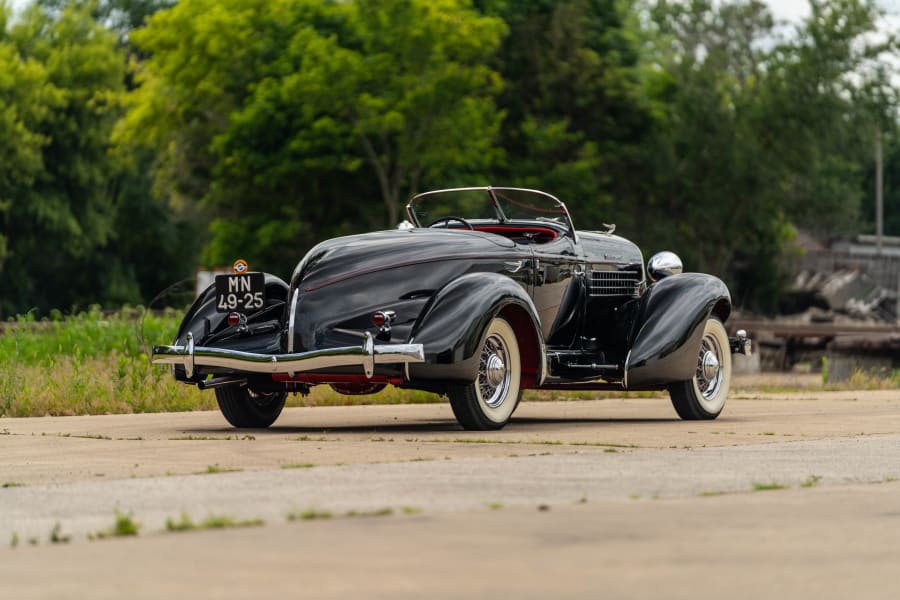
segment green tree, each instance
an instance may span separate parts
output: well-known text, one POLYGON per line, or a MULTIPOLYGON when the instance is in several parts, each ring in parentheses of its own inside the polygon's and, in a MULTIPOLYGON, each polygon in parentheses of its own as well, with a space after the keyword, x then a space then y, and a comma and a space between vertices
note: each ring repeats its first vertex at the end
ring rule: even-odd
POLYGON ((388 226, 397 224, 401 203, 424 182, 439 184, 451 179, 482 175, 496 158, 495 139, 502 115, 495 106, 494 96, 501 88, 500 76, 485 64, 496 50, 507 30, 501 19, 479 16, 467 3, 459 0, 360 0, 354 3, 349 44, 355 51, 354 95, 345 107, 354 133, 359 138, 369 168, 375 173, 386 211, 388 226))
POLYGON ((835 235, 854 229, 858 221, 862 166, 870 161, 871 143, 867 141, 880 117, 890 112, 890 100, 873 92, 884 89, 884 79, 875 68, 891 45, 871 42, 877 12, 871 3, 854 0, 834 0, 814 3, 811 17, 799 27, 795 35, 779 41, 768 9, 760 2, 729 2, 717 6, 706 0, 693 0, 690 4, 658 2, 652 10, 658 48, 655 61, 671 75, 663 141, 658 150, 663 165, 658 171, 659 190, 653 210, 667 215, 665 223, 648 222, 646 235, 683 249, 689 268, 721 274, 730 282, 737 302, 769 310, 774 308, 784 275, 778 263, 797 225, 821 234, 835 235))
POLYGON ((14 175, 0 176, 0 198, 4 198, 2 235, 6 238, 6 259, 2 265, 4 282, 2 304, 5 311, 62 306, 91 301, 101 296, 113 269, 96 270, 89 267, 111 238, 114 215, 107 190, 110 163, 108 157, 109 133, 116 117, 116 100, 122 88, 125 61, 116 48, 116 37, 97 24, 85 8, 69 8, 54 16, 39 6, 30 6, 12 27, 5 23, 0 61, 3 65, 0 88, 11 88, 7 93, 0 92, 0 106, 6 104, 3 120, 12 133, 9 143, 21 146, 11 154, 13 161, 0 167, 0 174, 14 169, 14 175))
POLYGON ((120 126, 119 139, 139 142, 158 150, 157 189, 177 206, 201 205, 211 216, 211 239, 204 257, 207 263, 228 263, 238 254, 274 269, 289 269, 292 261, 318 239, 372 225, 397 224, 401 202, 422 184, 484 171, 495 156, 492 143, 502 117, 493 102, 500 78, 482 62, 497 46, 506 28, 500 20, 481 16, 462 0, 400 0, 347 2, 234 0, 222 3, 205 0, 186 0, 152 18, 147 27, 132 34, 136 45, 150 56, 137 74, 142 86, 131 96, 129 115, 120 126))
POLYGON ((636 37, 639 31, 635 15, 617 0, 562 1, 530 0, 514 1, 486 0, 480 4, 485 12, 503 17, 511 29, 494 61, 506 82, 500 105, 506 112, 501 139, 506 159, 504 168, 495 169, 495 180, 546 189, 569 203, 581 227, 600 228, 602 223, 628 217, 623 205, 645 195, 649 155, 644 148, 656 128, 653 101, 643 81, 652 82, 651 73, 641 73, 636 37))
POLYGON ((43 170, 43 149, 50 141, 40 131, 52 108, 60 103, 58 91, 48 83, 46 68, 39 62, 22 57, 17 48, 9 38, 6 27, 7 18, 6 7, 0 3, 0 273, 5 277, 6 263, 20 236, 12 227, 22 212, 20 196, 27 193, 43 170))

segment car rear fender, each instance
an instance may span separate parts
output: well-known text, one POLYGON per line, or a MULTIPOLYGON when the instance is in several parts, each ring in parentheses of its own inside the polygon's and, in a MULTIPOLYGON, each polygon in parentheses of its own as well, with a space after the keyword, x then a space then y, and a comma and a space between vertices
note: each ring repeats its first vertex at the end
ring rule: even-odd
MULTIPOLYGON (((265 308, 249 318, 248 325, 265 329, 265 333, 257 336, 249 336, 227 344, 227 348, 256 352, 276 353, 280 351, 281 341, 281 329, 280 322, 284 317, 284 304, 287 300, 288 286, 283 280, 273 274, 265 273, 265 308), (260 327, 263 322, 279 322, 278 327, 260 327)), ((187 334, 191 332, 196 346, 217 345, 216 340, 224 329, 228 327, 226 321, 227 313, 217 312, 215 304, 215 285, 211 283, 196 299, 181 322, 174 345, 186 345, 187 334)), ((175 378, 181 380, 186 380, 184 367, 175 367, 175 378)), ((192 380, 206 377, 198 373, 192 380)))
POLYGON ((714 276, 697 273, 685 273, 664 278, 650 287, 643 297, 641 310, 634 328, 635 334, 625 363, 624 386, 631 389, 661 385, 690 379, 693 375, 697 364, 697 355, 706 321, 714 312, 724 323, 731 311, 731 301, 729 291, 723 282, 714 276))
POLYGON ((507 277, 496 273, 471 273, 458 278, 437 292, 414 326, 410 343, 424 344, 425 364, 410 365, 410 379, 437 379, 471 381, 477 373, 477 353, 482 334, 492 319, 499 315, 509 321, 516 334, 522 360, 523 387, 537 387, 544 378, 545 351, 539 323, 533 302, 521 285, 507 277))

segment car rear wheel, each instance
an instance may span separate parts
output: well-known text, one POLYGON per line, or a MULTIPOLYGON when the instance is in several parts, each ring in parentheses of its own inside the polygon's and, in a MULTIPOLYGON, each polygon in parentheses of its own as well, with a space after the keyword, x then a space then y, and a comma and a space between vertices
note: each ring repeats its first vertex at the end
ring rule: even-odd
POLYGON ((286 398, 286 392, 273 392, 269 393, 255 392, 244 386, 233 386, 219 387, 215 389, 217 402, 223 415, 230 424, 238 428, 265 428, 270 426, 279 416, 284 406, 286 398))
POLYGON ((730 347, 727 333, 723 324, 718 318, 712 317, 706 321, 694 376, 690 380, 670 385, 669 392, 674 408, 681 418, 687 420, 713 420, 722 412, 730 386, 732 367, 730 347))
POLYGON ((484 335, 480 346, 478 372, 473 382, 460 385, 453 385, 448 388, 448 395, 454 414, 462 427, 471 430, 490 430, 502 428, 508 421, 520 399, 521 360, 519 349, 515 333, 507 321, 498 317, 491 321, 484 335))

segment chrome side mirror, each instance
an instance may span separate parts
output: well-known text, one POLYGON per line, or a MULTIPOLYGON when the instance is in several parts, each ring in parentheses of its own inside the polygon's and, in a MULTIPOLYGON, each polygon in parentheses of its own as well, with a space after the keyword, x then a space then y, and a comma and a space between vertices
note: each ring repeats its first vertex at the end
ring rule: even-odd
POLYGON ((664 251, 651 256, 647 264, 647 271, 650 277, 654 282, 669 276, 683 273, 683 265, 681 260, 674 252, 664 251))

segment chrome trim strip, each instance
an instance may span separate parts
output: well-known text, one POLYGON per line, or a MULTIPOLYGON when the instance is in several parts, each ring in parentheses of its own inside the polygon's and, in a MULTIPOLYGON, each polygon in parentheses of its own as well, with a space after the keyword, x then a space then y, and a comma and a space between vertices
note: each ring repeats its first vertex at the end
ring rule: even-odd
POLYGON ((185 368, 187 378, 192 377, 194 372, 194 358, 195 348, 193 334, 189 331, 186 336, 187 346, 187 353, 182 362, 185 368))
POLYGON ((363 366, 364 372, 367 378, 371 378, 374 373, 375 364, 374 347, 374 340, 371 334, 367 331, 365 334, 365 340, 364 344, 365 356, 363 360, 363 366))
POLYGON ((295 322, 296 308, 299 298, 299 288, 296 288, 292 297, 288 325, 287 353, 293 353, 294 340, 295 322))
POLYGON ((190 378, 196 366, 221 367, 246 372, 269 373, 293 373, 348 366, 361 366, 368 378, 372 376, 376 364, 419 363, 425 362, 423 344, 394 344, 376 345, 370 334, 362 346, 340 347, 297 353, 273 355, 210 347, 193 346, 193 337, 189 335, 186 345, 154 346, 151 360, 155 364, 165 364, 184 365, 190 378))
POLYGON ((622 384, 624 389, 628 389, 628 371, 631 354, 631 350, 629 350, 626 357, 623 369, 623 377, 622 384))
POLYGON ((543 386, 543 385, 547 378, 549 369, 549 358, 547 354, 546 345, 542 337, 539 328, 537 333, 540 349, 540 359, 543 366, 538 383, 538 387, 543 386))

